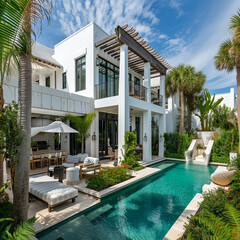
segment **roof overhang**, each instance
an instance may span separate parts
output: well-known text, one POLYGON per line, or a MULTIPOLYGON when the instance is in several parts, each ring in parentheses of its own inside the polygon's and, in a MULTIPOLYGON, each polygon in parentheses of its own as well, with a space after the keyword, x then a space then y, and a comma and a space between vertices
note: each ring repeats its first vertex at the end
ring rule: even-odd
POLYGON ((96 43, 95 46, 109 55, 114 58, 118 60, 120 59, 120 46, 124 44, 128 45, 128 63, 130 68, 136 72, 142 75, 144 74, 144 63, 149 62, 151 66, 151 75, 155 75, 160 72, 160 75, 166 75, 166 71, 172 67, 164 59, 143 39, 138 34, 133 28, 128 28, 128 25, 121 26, 123 27, 117 26, 115 29, 115 33, 112 35, 96 43))

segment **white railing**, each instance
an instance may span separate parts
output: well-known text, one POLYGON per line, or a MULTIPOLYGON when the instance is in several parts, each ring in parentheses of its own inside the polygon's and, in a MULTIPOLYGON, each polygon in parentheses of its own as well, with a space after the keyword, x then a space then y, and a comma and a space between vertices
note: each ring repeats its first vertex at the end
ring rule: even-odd
MULTIPOLYGON (((36 109, 56 111, 67 113, 76 114, 86 114, 92 112, 92 99, 87 97, 51 88, 43 86, 33 83, 32 86, 32 108, 36 109)), ((13 101, 18 101, 18 83, 17 79, 10 78, 6 80, 4 86, 3 85, 5 104, 9 104, 13 101)))

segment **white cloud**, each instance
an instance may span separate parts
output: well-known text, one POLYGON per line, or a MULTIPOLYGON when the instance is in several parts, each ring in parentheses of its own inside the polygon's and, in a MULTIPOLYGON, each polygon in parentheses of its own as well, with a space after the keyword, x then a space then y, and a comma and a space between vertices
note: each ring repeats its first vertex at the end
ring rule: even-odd
POLYGON ((167 40, 168 38, 169 37, 165 34, 160 34, 158 38, 161 40, 167 40))
POLYGON ((171 39, 167 41, 168 46, 165 50, 163 54, 168 61, 172 66, 175 66, 182 63, 194 65, 198 70, 202 70, 207 76, 207 81, 205 87, 212 89, 218 89, 228 87, 233 85, 236 81, 235 72, 231 73, 230 74, 224 71, 219 71, 215 69, 214 62, 214 57, 217 53, 220 45, 223 41, 229 37, 228 26, 229 20, 232 15, 236 13, 236 11, 239 6, 239 2, 236 0, 230 2, 226 2, 225 7, 221 6, 221 10, 216 9, 215 14, 210 17, 211 18, 206 18, 204 22, 202 22, 202 26, 195 35, 191 35, 191 37, 187 40, 184 39, 184 35, 175 39, 171 39))
POLYGON ((54 10, 56 13, 53 19, 57 19, 60 23, 63 33, 67 36, 78 30, 89 23, 94 21, 105 30, 109 33, 112 33, 117 25, 123 25, 127 23, 129 26, 133 26, 144 37, 153 33, 153 26, 159 22, 159 19, 155 15, 151 8, 154 0, 135 0, 131 1, 127 0, 85 0, 81 1, 73 0, 54 0, 54 10))
POLYGON ((178 14, 177 18, 178 17, 179 17, 183 15, 184 13, 182 9, 181 8, 181 2, 178 0, 170 0, 169 2, 169 6, 172 8, 177 10, 178 14))

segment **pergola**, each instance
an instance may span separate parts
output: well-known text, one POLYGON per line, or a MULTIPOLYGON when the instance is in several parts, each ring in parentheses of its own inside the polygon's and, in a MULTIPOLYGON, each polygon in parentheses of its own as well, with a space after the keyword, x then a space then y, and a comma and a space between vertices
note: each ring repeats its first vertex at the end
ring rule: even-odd
POLYGON ((149 62, 151 67, 150 69, 150 73, 152 77, 158 75, 166 75, 166 71, 171 68, 167 61, 160 56, 139 34, 134 28, 128 28, 127 24, 121 27, 117 26, 115 29, 115 33, 112 35, 96 43, 95 46, 117 60, 120 60, 120 46, 124 44, 128 45, 128 66, 134 71, 142 75, 144 74, 144 63, 149 62))

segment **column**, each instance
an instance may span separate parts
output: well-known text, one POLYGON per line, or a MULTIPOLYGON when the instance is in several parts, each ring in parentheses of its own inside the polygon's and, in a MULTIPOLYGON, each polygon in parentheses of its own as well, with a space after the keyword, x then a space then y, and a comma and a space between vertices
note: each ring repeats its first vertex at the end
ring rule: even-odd
POLYGON ((164 136, 163 138, 164 134, 165 130, 164 131, 165 127, 165 115, 159 115, 159 157, 164 157, 164 136))
POLYGON ((151 122, 151 111, 148 110, 143 113, 143 161, 151 161, 152 159, 152 143, 151 122))
POLYGON ((148 62, 147 61, 144 65, 144 79, 145 85, 147 88, 147 102, 151 102, 151 89, 150 74, 150 63, 148 62))
POLYGON ((91 126, 90 137, 89 136, 90 144, 90 156, 93 157, 99 157, 99 113, 98 111, 94 111, 96 112, 96 117, 95 117, 91 126), (93 139, 93 135, 97 136, 96 137, 96 139, 93 139))
POLYGON ((129 94, 128 73, 128 46, 126 45, 121 45, 120 50, 120 58, 119 79, 119 95, 118 116, 118 157, 122 157, 122 155, 121 150, 123 145, 125 144, 124 137, 126 131, 129 131, 129 116, 130 118, 128 99, 129 94))

